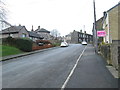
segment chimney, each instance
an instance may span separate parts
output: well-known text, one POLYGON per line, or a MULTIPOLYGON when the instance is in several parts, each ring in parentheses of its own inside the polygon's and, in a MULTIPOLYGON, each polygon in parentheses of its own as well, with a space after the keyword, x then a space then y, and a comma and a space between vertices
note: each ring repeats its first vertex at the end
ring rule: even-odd
POLYGON ((33 28, 33 24, 32 26, 32 30, 30 31, 34 31, 33 28))
POLYGON ((18 25, 21 26, 21 24, 18 25))
POLYGON ((86 34, 86 31, 83 32, 86 34))
POLYGON ((106 11, 104 11, 103 14, 104 17, 106 15, 106 11))
POLYGON ((38 29, 40 29, 40 26, 38 26, 38 29))
POLYGON ((82 30, 79 31, 82 33, 82 30))

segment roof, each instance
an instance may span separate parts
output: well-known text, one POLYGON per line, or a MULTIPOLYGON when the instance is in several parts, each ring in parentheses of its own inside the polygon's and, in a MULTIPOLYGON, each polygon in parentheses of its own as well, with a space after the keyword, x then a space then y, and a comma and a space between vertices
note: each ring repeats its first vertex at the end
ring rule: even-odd
POLYGON ((42 39, 43 39, 43 37, 39 37, 41 36, 35 32, 31 31, 28 31, 30 37, 36 37, 42 39))
POLYGON ((97 22, 102 21, 104 17, 102 17, 95 22, 97 22))
POLYGON ((120 1, 119 3, 108 10, 107 12, 111 11, 112 9, 120 5, 120 1))
POLYGON ((107 13, 108 12, 110 11, 120 5, 120 1, 119 3, 108 10, 107 9, 107 12, 105 12, 104 11, 103 22, 102 22, 103 24, 107 16, 107 13))
POLYGON ((43 28, 42 28, 40 29, 34 30, 37 32, 44 32, 49 33, 51 32, 43 28))
POLYGON ((5 29, 1 31, 0 32, 1 33, 5 34, 6 33, 18 33, 21 29, 25 28, 26 30, 25 26, 12 26, 10 27, 5 29))

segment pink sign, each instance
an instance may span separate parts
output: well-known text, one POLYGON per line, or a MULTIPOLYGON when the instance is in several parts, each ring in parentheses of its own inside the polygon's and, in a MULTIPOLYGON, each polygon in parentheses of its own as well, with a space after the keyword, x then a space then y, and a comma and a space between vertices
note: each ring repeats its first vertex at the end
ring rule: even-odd
POLYGON ((97 31, 97 35, 98 37, 102 37, 106 36, 106 32, 102 30, 103 31, 97 31))

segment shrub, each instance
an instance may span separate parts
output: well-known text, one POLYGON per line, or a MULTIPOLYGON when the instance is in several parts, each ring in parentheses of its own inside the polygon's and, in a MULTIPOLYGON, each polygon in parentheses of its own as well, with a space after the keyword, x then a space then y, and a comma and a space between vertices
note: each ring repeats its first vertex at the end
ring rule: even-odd
POLYGON ((8 45, 15 46, 15 39, 9 36, 10 37, 4 38, 3 37, 2 42, 4 45, 8 45))
POLYGON ((28 51, 26 52, 31 51, 32 51, 32 40, 23 39, 19 38, 17 38, 15 44, 16 42, 16 47, 23 51, 28 51))
POLYGON ((60 46, 60 43, 53 43, 53 45, 52 43, 53 47, 60 46))
POLYGON ((32 51, 32 40, 20 38, 16 38, 8 37, 9 38, 4 38, 3 37, 2 42, 4 45, 8 45, 16 47, 23 51, 32 51))

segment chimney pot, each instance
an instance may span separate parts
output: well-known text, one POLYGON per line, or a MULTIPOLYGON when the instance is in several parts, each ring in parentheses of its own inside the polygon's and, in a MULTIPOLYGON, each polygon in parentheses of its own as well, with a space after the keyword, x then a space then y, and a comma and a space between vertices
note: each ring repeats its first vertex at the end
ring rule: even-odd
POLYGON ((30 31, 34 31, 33 28, 33 24, 32 26, 32 30, 30 31))
POLYGON ((38 26, 38 29, 40 29, 40 26, 38 26))

